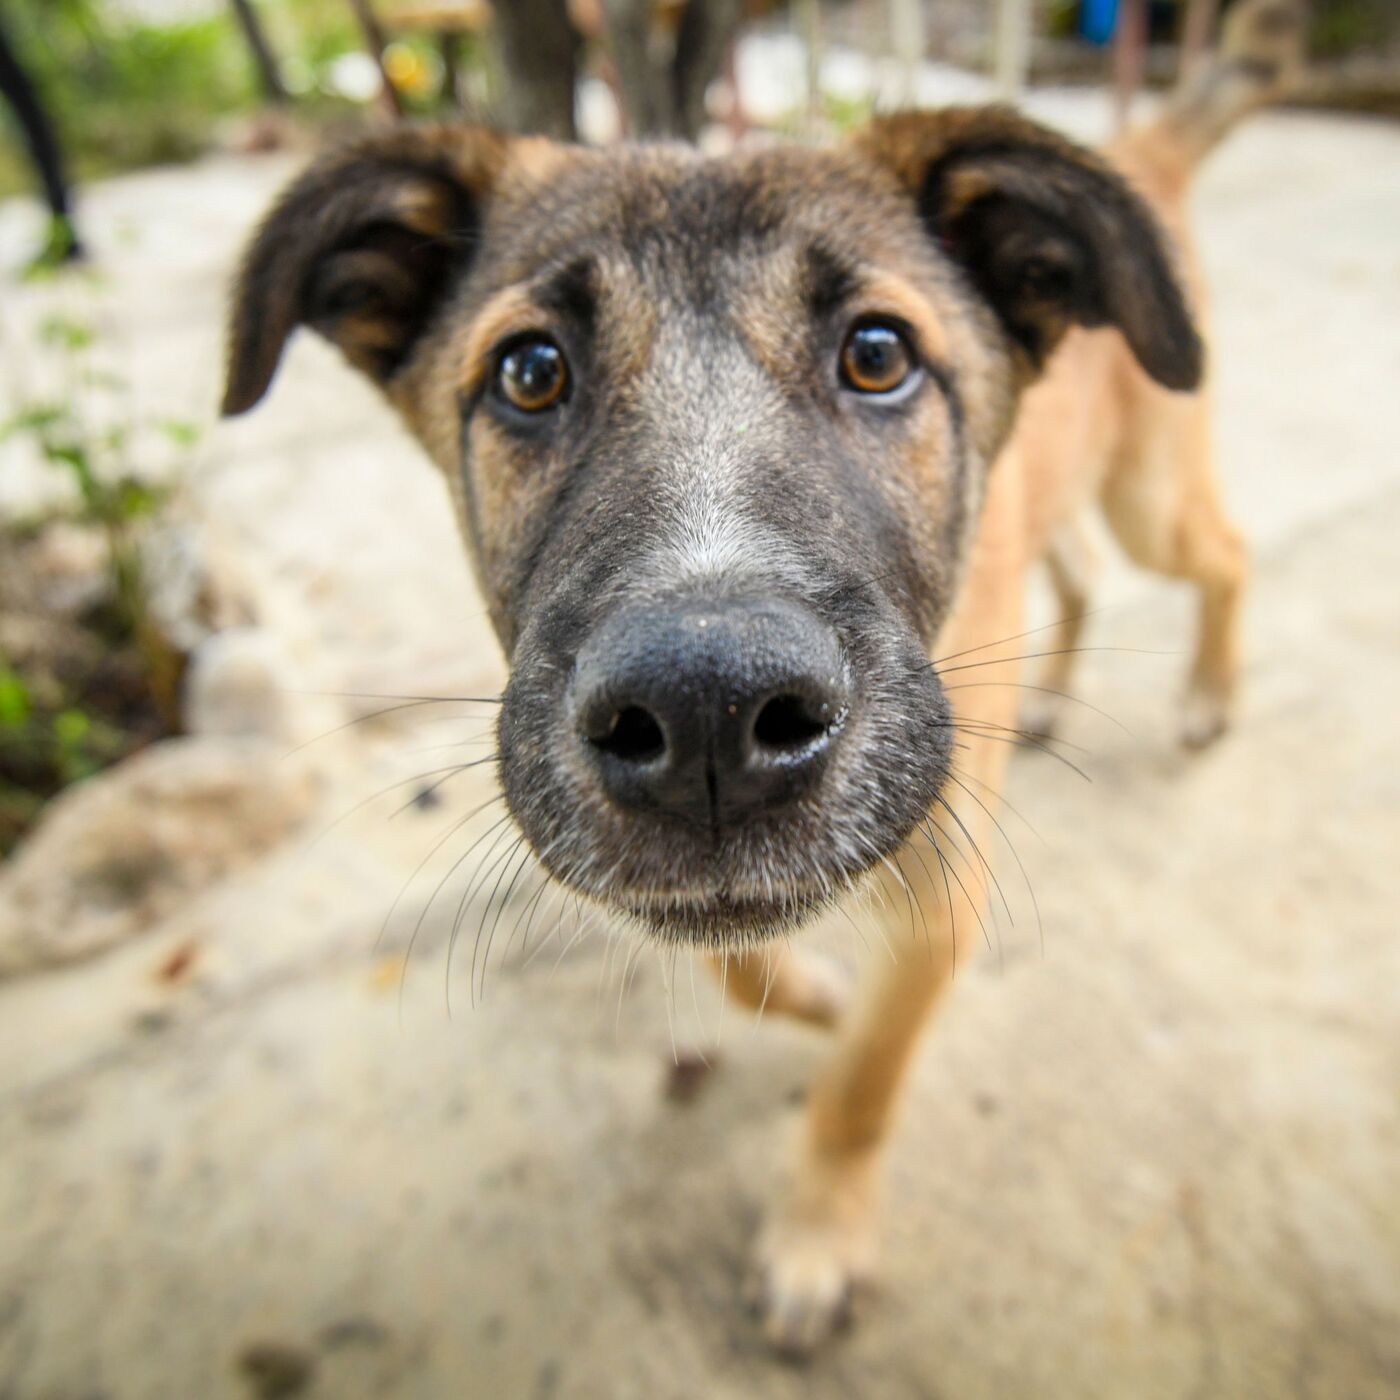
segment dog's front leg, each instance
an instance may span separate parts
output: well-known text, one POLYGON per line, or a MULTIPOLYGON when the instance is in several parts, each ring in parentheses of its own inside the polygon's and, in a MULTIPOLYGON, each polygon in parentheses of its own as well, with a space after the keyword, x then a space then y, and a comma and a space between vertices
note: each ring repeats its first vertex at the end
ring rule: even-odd
POLYGON ((859 997, 840 1023, 838 1048, 810 1092, 794 1175, 761 1236, 750 1288, 770 1340, 783 1351, 805 1353, 845 1318, 853 1286, 869 1274, 875 1261, 881 1160, 919 1035, 957 966, 981 941, 996 829, 991 815, 1012 747, 1017 702, 1016 665, 1004 660, 986 673, 971 668, 982 654, 1013 658, 1019 647, 991 646, 1020 634, 1023 577, 1015 478, 1005 463, 1002 487, 993 494, 957 611, 939 639, 939 654, 961 657, 959 676, 946 679, 960 738, 951 777, 929 820, 881 870, 877 905, 867 917, 879 921, 859 997))
MULTIPOLYGON (((938 837, 951 894, 945 891, 939 853, 920 835, 899 854, 900 877, 882 880, 880 921, 860 997, 842 1021, 837 1051, 811 1089, 794 1175, 760 1239, 751 1288, 770 1340, 783 1351, 800 1353, 810 1349, 845 1318, 853 1286, 871 1274, 877 1245, 881 1156, 896 1114, 899 1092, 922 1028, 950 980, 959 957, 965 957, 980 939, 979 920, 987 916, 974 906, 986 876, 947 813, 939 809, 940 824, 954 836, 938 837), (892 956, 886 955, 880 939, 888 941, 892 956)), ((954 807, 978 846, 987 850, 986 821, 976 822, 967 802, 954 807)))
POLYGON ((780 944, 762 950, 710 955, 711 966, 723 989, 752 1011, 790 1017, 822 1028, 836 1026, 851 1000, 852 988, 846 973, 837 962, 813 951, 780 944))

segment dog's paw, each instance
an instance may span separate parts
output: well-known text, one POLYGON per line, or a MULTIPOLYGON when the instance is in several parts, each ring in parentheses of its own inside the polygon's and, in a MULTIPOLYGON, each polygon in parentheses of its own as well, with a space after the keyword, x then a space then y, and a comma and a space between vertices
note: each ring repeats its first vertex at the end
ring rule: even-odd
POLYGON ((1184 747, 1193 750, 1204 749, 1220 738, 1229 727, 1231 715, 1229 698, 1216 692, 1194 689, 1188 693, 1184 704, 1181 731, 1181 741, 1184 747))
POLYGON ((805 949, 794 953, 785 969, 787 981, 784 1010, 791 1016, 814 1025, 830 1028, 839 1022, 853 998, 853 981, 848 971, 836 959, 805 949))
POLYGON ((854 1294, 873 1274, 876 1241, 868 1225, 783 1214, 772 1221, 761 1235, 746 1289, 746 1299, 761 1322, 766 1339, 782 1355, 795 1359, 803 1358, 851 1320, 854 1294))

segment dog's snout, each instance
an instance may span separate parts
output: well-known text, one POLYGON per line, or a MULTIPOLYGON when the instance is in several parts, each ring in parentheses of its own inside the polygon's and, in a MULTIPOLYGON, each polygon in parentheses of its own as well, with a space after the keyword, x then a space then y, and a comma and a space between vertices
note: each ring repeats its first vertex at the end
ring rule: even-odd
POLYGON ((731 826, 796 800, 818 779, 851 706, 842 651, 835 633, 811 612, 791 602, 770 600, 709 602, 696 600, 649 610, 634 609, 614 616, 593 635, 580 653, 574 691, 575 724, 610 799, 623 808, 663 812, 713 826, 731 826))

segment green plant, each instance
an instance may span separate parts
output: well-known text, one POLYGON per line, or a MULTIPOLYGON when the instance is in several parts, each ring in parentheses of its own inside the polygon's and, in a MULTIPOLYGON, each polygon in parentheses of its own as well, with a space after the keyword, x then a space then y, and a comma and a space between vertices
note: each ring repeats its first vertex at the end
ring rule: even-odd
POLYGON ((55 310, 36 321, 25 369, 39 371, 46 389, 28 396, 0 425, 0 445, 25 445, 69 484, 65 501, 20 526, 0 524, 0 624, 19 618, 18 635, 29 639, 15 656, 0 654, 0 855, 10 848, 52 794, 83 779, 174 727, 180 660, 151 618, 142 554, 143 533, 168 496, 135 467, 156 438, 182 457, 198 442, 198 428, 181 418, 140 419, 132 410, 129 384, 108 363, 94 319, 55 310), (77 615, 46 614, 43 589, 35 585, 33 563, 46 530, 57 523, 97 542, 104 587, 99 585, 77 615))
MULTIPOLYGON (((133 526, 157 508, 164 493, 139 479, 127 456, 134 425, 120 419, 94 432, 83 412, 84 395, 99 391, 122 398, 128 386, 120 376, 87 363, 86 354, 95 342, 93 325, 58 312, 40 320, 36 333, 39 344, 54 353, 65 366, 60 395, 26 404, 0 426, 0 441, 27 436, 45 461, 66 474, 76 491, 80 519, 104 531, 113 598, 121 628, 138 642, 148 630, 138 542, 133 526)), ((155 426, 173 442, 185 448, 197 441, 198 429, 182 420, 162 419, 155 426)))
MULTIPOLYGON (((206 149, 218 118, 254 104, 254 80, 243 49, 222 7, 160 24, 142 20, 137 12, 97 0, 6 0, 6 21, 15 45, 54 117, 75 178, 82 179, 111 171, 163 161, 187 159, 206 149)), ((0 108, 5 161, 0 167, 0 194, 33 185, 7 110, 0 108)))

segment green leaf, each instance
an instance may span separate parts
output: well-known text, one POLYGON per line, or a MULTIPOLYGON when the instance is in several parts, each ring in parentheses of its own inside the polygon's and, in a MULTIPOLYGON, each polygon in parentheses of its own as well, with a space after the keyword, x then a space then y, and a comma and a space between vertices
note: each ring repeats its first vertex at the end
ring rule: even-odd
POLYGON ((151 515, 166 499, 167 492, 132 478, 123 478, 112 490, 112 502, 115 516, 122 520, 131 520, 151 515))
POLYGON ((198 424, 189 421, 172 418, 166 418, 159 422, 158 427, 174 445, 187 448, 192 447, 197 444, 201 436, 201 430, 198 424))
POLYGON ((95 331, 89 324, 59 314, 53 314, 40 321, 37 333, 41 343, 74 353, 87 348, 95 341, 95 331))
POLYGON ((61 405, 53 403, 34 403, 21 409, 10 417, 0 422, 0 442, 25 432, 42 435, 66 420, 68 411, 61 405))
POLYGON ((27 723, 32 712, 32 703, 28 689, 20 676, 8 667, 0 666, 0 728, 15 729, 22 727, 27 723))
POLYGON ((55 716, 52 722, 53 735, 57 744, 68 751, 80 748, 91 732, 92 724, 88 716, 80 710, 71 708, 62 711, 55 716))

